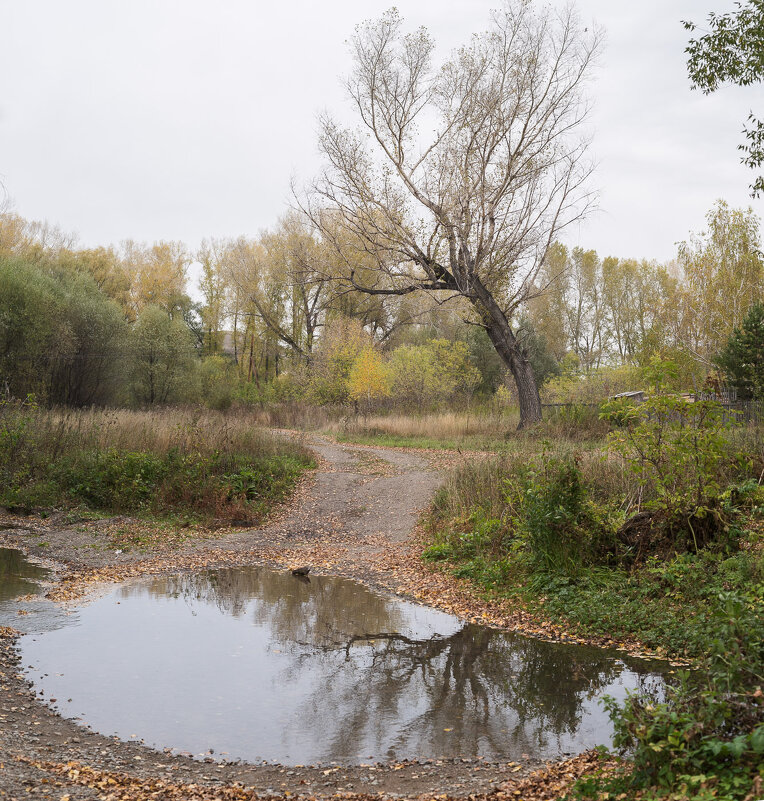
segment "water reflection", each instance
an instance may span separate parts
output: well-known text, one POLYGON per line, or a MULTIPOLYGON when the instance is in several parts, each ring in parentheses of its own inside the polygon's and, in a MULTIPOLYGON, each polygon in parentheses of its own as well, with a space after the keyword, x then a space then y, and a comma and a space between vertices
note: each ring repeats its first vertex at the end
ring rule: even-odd
POLYGON ((210 748, 243 758, 305 763, 321 760, 357 760, 460 755, 510 759, 526 753, 545 758, 610 741, 609 722, 596 700, 606 693, 622 697, 627 689, 658 680, 644 666, 596 649, 542 642, 458 621, 451 616, 373 593, 355 582, 321 576, 304 583, 287 574, 251 567, 160 578, 132 584, 82 610, 79 627, 44 635, 24 644, 25 660, 34 663, 46 694, 73 698, 72 709, 103 733, 138 734, 159 747, 169 745, 198 754, 210 748))
POLYGON ((12 600, 21 596, 40 591, 34 580, 42 578, 49 572, 45 569, 30 562, 26 559, 21 551, 14 549, 0 548, 0 602, 12 600))

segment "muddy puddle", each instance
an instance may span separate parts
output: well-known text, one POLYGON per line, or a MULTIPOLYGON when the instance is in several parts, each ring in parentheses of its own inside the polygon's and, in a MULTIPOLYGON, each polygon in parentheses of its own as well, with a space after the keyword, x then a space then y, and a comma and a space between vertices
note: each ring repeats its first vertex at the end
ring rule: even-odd
POLYGON ((69 625, 69 612, 43 597, 46 590, 46 579, 49 579, 51 570, 25 557, 20 550, 8 548, 0 548, 0 626, 7 626, 24 633, 39 633, 69 625))
POLYGON ((347 579, 320 576, 304 579, 262 568, 235 568, 131 582, 79 609, 65 627, 22 638, 23 663, 38 692, 65 716, 76 718, 99 732, 199 756, 300 765, 330 762, 348 763, 456 756, 506 761, 523 757, 553 758, 611 741, 610 723, 598 700, 607 694, 622 699, 627 691, 661 681, 654 666, 594 648, 544 642, 464 622, 446 614, 376 593, 347 579))

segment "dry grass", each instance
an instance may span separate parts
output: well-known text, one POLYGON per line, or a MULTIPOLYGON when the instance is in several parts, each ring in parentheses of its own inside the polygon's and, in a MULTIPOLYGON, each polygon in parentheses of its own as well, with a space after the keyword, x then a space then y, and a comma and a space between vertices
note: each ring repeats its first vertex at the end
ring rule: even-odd
POLYGON ((485 459, 466 460, 448 474, 437 499, 438 514, 443 518, 464 519, 476 508, 480 508, 490 517, 499 518, 507 514, 507 500, 512 486, 517 486, 518 476, 524 468, 534 464, 539 468, 543 461, 542 456, 574 459, 594 499, 603 503, 611 503, 615 500, 623 504, 625 509, 634 506, 639 496, 639 488, 636 479, 621 457, 609 451, 606 446, 590 450, 579 450, 570 443, 542 443, 532 438, 515 438, 511 444, 511 448, 485 459))
POLYGON ((295 401, 246 411, 242 409, 240 414, 250 414, 263 427, 323 432, 343 440, 374 444, 454 449, 504 450, 507 443, 518 438, 559 439, 581 442, 603 439, 608 430, 608 423, 599 420, 599 408, 585 405, 573 405, 560 409, 545 409, 543 423, 518 434, 519 411, 515 406, 499 410, 486 406, 417 414, 397 412, 360 415, 347 406, 317 406, 295 401))
POLYGON ((453 440, 457 441, 472 437, 484 437, 501 438, 505 432, 513 432, 519 419, 514 409, 508 415, 491 415, 452 411, 415 416, 398 414, 351 417, 341 421, 336 421, 326 426, 327 430, 333 433, 343 433, 378 434, 404 438, 453 440))
POLYGON ((109 449, 128 452, 146 452, 162 455, 169 453, 211 455, 217 453, 234 453, 268 456, 283 452, 292 446, 261 427, 256 413, 238 412, 234 415, 227 415, 206 409, 191 409, 164 408, 155 410, 40 410, 32 412, 31 425, 37 446, 55 457, 64 449, 105 451, 109 449))
POLYGON ((94 510, 167 514, 188 511, 208 516, 254 520, 262 517, 270 504, 285 498, 304 469, 313 463, 312 454, 300 443, 262 429, 252 414, 227 415, 209 410, 164 409, 147 411, 111 410, 41 410, 28 403, 0 402, 0 503, 27 508, 84 504, 94 510))

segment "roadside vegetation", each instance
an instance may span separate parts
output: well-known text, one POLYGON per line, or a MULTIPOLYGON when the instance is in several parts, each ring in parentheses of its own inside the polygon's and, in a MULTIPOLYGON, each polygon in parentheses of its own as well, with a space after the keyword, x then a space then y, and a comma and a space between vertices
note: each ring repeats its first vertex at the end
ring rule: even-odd
MULTIPOLYGON (((578 633, 637 642, 682 664, 663 695, 609 703, 618 746, 631 760, 621 773, 579 781, 575 798, 745 799, 764 798, 764 276, 759 217, 720 200, 707 212, 705 229, 679 243, 675 258, 663 263, 565 245, 560 239, 590 207, 588 147, 586 86, 600 38, 569 9, 558 14, 510 1, 468 45, 436 69, 434 42, 424 28, 407 35, 396 9, 358 26, 350 40, 354 65, 349 85, 365 137, 322 114, 319 144, 326 166, 292 211, 255 238, 207 239, 193 252, 177 241, 86 248, 52 225, 26 220, 4 205, 0 210, 0 504, 20 512, 66 509, 193 522, 256 523, 289 494, 314 457, 295 440, 269 434, 267 427, 321 431, 345 442, 492 453, 464 462, 449 475, 428 516, 426 560, 578 633), (193 264, 199 276, 195 300, 187 282, 193 264)), ((747 1, 728 14, 709 16, 708 28, 687 50, 690 79, 703 91, 760 80, 761 2, 747 1)), ((741 154, 749 168, 764 164, 764 125, 752 116, 741 154)), ((124 537, 162 538, 162 527, 124 537)))
POLYGON ((480 462, 467 462, 454 472, 437 497, 427 526, 431 543, 423 555, 497 596, 519 600, 525 607, 578 633, 638 641, 659 654, 686 661, 691 669, 676 672, 665 697, 632 696, 624 705, 609 702, 616 730, 615 745, 626 749, 634 762, 624 775, 583 782, 576 791, 582 797, 745 798, 761 782, 764 751, 764 511, 764 443, 760 427, 739 428, 720 405, 711 401, 692 402, 664 390, 672 366, 655 362, 652 367, 654 384, 650 399, 639 406, 620 401, 604 404, 601 416, 612 426, 603 449, 584 451, 569 442, 547 441, 539 448, 520 440, 515 450, 480 462))
POLYGON ((256 426, 248 415, 229 417, 210 411, 166 409, 151 411, 113 410, 44 410, 31 401, 0 401, 0 504, 21 511, 79 508, 100 513, 182 518, 190 522, 221 521, 246 525, 261 521, 273 506, 287 498, 303 471, 314 464, 311 452, 294 442, 274 436, 256 426))
POLYGON ((434 500, 426 559, 582 634, 637 641, 664 655, 689 661, 663 698, 634 697, 612 711, 616 733, 632 767, 621 777, 583 781, 576 792, 583 796, 745 799, 764 779, 756 772, 764 754, 764 567, 762 568, 764 265, 760 256, 759 222, 752 212, 717 204, 708 215, 708 230, 680 245, 676 266, 612 257, 553 244, 537 276, 547 291, 534 295, 512 321, 546 406, 542 422, 521 431, 515 383, 464 298, 382 296, 357 293, 343 270, 355 259, 358 277, 365 257, 352 247, 339 260, 334 243, 305 220, 289 217, 257 241, 208 242, 191 255, 179 242, 80 250, 58 232, 0 213, 0 503, 18 511, 72 509, 164 519, 170 527, 125 533, 124 543, 165 539, 186 522, 255 523, 289 495, 311 454, 267 427, 323 431, 342 441, 492 453, 463 461, 434 500), (203 268, 198 304, 186 294, 186 273, 194 257, 203 268), (613 398, 639 390, 643 404, 613 398))

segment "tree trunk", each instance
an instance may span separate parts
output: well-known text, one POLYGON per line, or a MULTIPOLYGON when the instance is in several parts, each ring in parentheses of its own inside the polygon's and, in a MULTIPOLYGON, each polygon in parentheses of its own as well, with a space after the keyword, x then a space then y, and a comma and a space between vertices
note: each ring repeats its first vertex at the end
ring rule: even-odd
POLYGON ((539 422, 542 418, 542 411, 540 397, 534 373, 531 365, 508 324, 505 327, 491 320, 485 323, 487 333, 497 352, 511 373, 515 382, 518 394, 520 417, 518 430, 525 428, 539 422))
POLYGON ((479 314, 488 335, 498 354, 511 373, 517 387, 520 415, 518 430, 531 426, 541 421, 542 417, 541 402, 535 375, 525 352, 512 331, 509 322, 501 309, 490 294, 479 282, 475 282, 475 291, 477 298, 472 302, 479 314))

